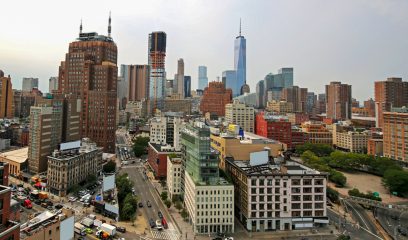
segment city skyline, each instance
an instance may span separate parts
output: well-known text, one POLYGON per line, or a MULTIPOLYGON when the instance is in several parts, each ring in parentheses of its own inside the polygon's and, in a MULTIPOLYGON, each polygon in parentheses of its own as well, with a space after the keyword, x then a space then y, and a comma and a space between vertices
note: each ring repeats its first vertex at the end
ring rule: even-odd
POLYGON ((400 1, 387 2, 375 1, 359 1, 345 4, 340 1, 326 2, 322 5, 320 1, 308 2, 259 1, 255 5, 248 1, 227 1, 221 6, 214 1, 198 1, 192 2, 182 1, 142 3, 136 8, 127 8, 102 1, 100 5, 96 5, 92 2, 82 3, 84 8, 70 11, 76 4, 67 7, 67 11, 61 12, 47 10, 59 7, 56 3, 47 1, 40 4, 26 3, 27 7, 22 10, 17 3, 9 2, 5 7, 10 10, 0 16, 0 21, 14 23, 3 26, 4 37, 0 41, 0 51, 3 55, 0 61, 3 71, 11 75, 13 86, 19 88, 23 77, 31 76, 40 78, 39 87, 45 92, 48 88, 48 78, 58 75, 57 68, 61 57, 67 50, 67 45, 77 34, 81 17, 84 32, 93 31, 106 35, 106 18, 112 9, 112 36, 118 44, 118 64, 147 64, 146 52, 147 46, 146 36, 153 31, 165 31, 168 35, 168 45, 166 70, 168 78, 177 72, 177 58, 184 58, 186 63, 185 75, 192 75, 192 89, 196 89, 198 84, 197 67, 201 65, 208 66, 208 81, 214 81, 224 70, 233 69, 234 40, 238 33, 238 20, 242 17, 242 33, 248 41, 247 58, 247 81, 253 93, 258 81, 270 72, 275 73, 278 68, 293 67, 295 72, 294 84, 317 93, 324 93, 324 85, 332 81, 340 81, 351 85, 356 89, 354 97, 361 101, 374 96, 374 82, 389 77, 400 77, 405 79, 408 73, 407 57, 403 52, 408 46, 404 41, 391 41, 389 35, 396 39, 404 39, 407 20, 403 14, 408 8, 408 3, 400 1), (174 11, 183 5, 183 11, 174 11), (32 18, 32 12, 36 12, 36 17, 32 18), (17 10, 21 14, 14 14, 17 10))

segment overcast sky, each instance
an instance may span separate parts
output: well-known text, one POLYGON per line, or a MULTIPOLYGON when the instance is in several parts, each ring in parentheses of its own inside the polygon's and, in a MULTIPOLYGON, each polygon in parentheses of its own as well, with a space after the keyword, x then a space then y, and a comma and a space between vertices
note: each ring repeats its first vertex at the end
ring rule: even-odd
POLYGON ((84 31, 96 31, 100 34, 107 34, 108 11, 112 10, 112 35, 118 46, 119 64, 147 64, 147 41, 149 32, 161 30, 167 32, 167 46, 166 69, 168 78, 173 78, 177 65, 177 58, 184 58, 186 75, 191 75, 194 90, 197 86, 198 65, 207 65, 209 80, 215 80, 225 70, 233 69, 233 44, 239 30, 239 17, 243 23, 242 31, 247 40, 247 81, 254 93, 256 83, 270 72, 276 73, 280 67, 294 67, 294 84, 319 93, 324 92, 324 85, 333 80, 353 84, 353 96, 360 100, 373 96, 374 81, 384 79, 390 76, 403 77, 406 81, 408 70, 408 1, 346 0, 333 1, 291 0, 287 1, 259 0, 180 0, 83 1, 78 0, 62 1, 28 1, 6 1, 1 3, 0 24, 0 69, 12 76, 13 88, 21 89, 21 78, 26 77, 40 77, 40 89, 47 91, 49 76, 57 76, 59 63, 67 52, 69 43, 77 37, 81 17, 83 21, 84 31))

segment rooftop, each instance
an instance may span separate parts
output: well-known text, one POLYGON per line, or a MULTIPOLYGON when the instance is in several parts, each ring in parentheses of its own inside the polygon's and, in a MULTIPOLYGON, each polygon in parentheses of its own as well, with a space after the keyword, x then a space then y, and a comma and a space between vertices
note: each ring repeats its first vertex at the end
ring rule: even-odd
POLYGON ((24 147, 19 149, 0 153, 0 159, 2 159, 3 158, 13 162, 22 163, 26 161, 28 157, 28 147, 24 147))
POLYGON ((291 160, 284 162, 283 159, 277 158, 264 164, 256 165, 251 166, 250 161, 234 160, 230 158, 226 160, 231 164, 239 168, 247 175, 263 176, 264 175, 322 175, 326 175, 326 173, 323 173, 305 166, 297 162, 291 160))
POLYGON ((43 212, 38 215, 27 222, 21 225, 21 229, 20 234, 21 239, 24 239, 41 229, 51 224, 54 224, 67 218, 73 215, 73 210, 63 209, 59 209, 61 210, 45 211, 43 212))
POLYGON ((76 39, 79 41, 100 41, 109 42, 113 42, 113 39, 111 37, 103 36, 105 35, 100 35, 96 32, 91 32, 87 33, 80 33, 78 38, 76 39))

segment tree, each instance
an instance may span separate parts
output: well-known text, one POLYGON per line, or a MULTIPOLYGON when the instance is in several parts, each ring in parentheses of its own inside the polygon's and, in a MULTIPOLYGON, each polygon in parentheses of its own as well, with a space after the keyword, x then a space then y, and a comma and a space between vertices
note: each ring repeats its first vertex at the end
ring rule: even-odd
POLYGON ((95 183, 97 179, 96 175, 92 174, 90 176, 89 174, 86 178, 86 184, 91 185, 95 183))
POLYGON ((131 215, 130 219, 132 223, 132 226, 135 226, 134 222, 136 219, 136 213, 135 213, 131 215))
POLYGON ((128 175, 126 173, 116 177, 116 184, 118 191, 118 195, 119 205, 124 200, 127 195, 128 194, 132 192, 133 183, 128 179, 128 175))
POLYGON ((332 151, 333 153, 333 149, 330 145, 326 144, 321 144, 305 143, 305 144, 297 146, 296 149, 296 153, 300 155, 304 153, 306 151, 310 151, 320 157, 325 156, 329 156, 332 151))
POLYGON ((401 170, 393 169, 389 169, 384 173, 383 184, 387 187, 389 188, 390 192, 397 192, 397 194, 401 196, 405 196, 408 195, 408 172, 401 170))
POLYGON ((339 201, 339 192, 338 192, 335 190, 329 187, 327 187, 326 194, 328 198, 329 199, 334 203, 338 203, 339 201))
POLYGON ((336 184, 336 186, 340 187, 344 187, 346 185, 347 179, 344 175, 344 174, 335 170, 330 171, 329 180, 336 184))
POLYGON ((147 137, 137 137, 137 138, 133 140, 133 147, 132 147, 135 154, 135 156, 140 157, 148 151, 146 151, 148 144, 148 143, 150 139, 147 137))
POLYGON ((337 236, 337 240, 350 240, 351 239, 350 236, 342 234, 342 236, 341 234, 338 238, 337 236))
POLYGON ((81 188, 80 187, 78 184, 75 184, 71 186, 68 190, 68 192, 74 194, 72 195, 77 195, 81 188))
POLYGON ((177 201, 175 204, 175 208, 180 212, 180 211, 183 207, 182 202, 181 201, 177 201))
POLYGON ((172 204, 172 202, 168 199, 166 199, 165 202, 164 202, 168 209, 169 208, 170 208, 172 204))
POLYGON ((168 195, 167 191, 163 191, 161 194, 161 198, 163 201, 167 200, 168 196, 168 195))
POLYGON ((103 172, 106 173, 112 173, 116 171, 116 165, 115 161, 109 161, 104 165, 103 166, 103 172))
POLYGON ((186 209, 183 208, 183 209, 181 213, 182 218, 185 220, 188 216, 188 211, 187 213, 186 209))

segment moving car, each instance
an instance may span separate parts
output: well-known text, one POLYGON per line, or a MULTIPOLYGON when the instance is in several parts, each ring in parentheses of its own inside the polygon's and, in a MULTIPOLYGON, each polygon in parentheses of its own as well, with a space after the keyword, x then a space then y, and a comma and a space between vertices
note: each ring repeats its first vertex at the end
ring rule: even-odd
POLYGON ((141 202, 140 201, 138 205, 140 209, 141 208, 143 207, 143 203, 141 202))
POLYGON ((161 220, 156 220, 156 229, 159 230, 163 230, 163 227, 161 223, 161 220))
POLYGON ((158 211, 158 216, 161 220, 163 217, 163 215, 161 211, 158 211))
POLYGON ((151 228, 154 228, 156 225, 153 219, 150 219, 149 222, 151 228))
POLYGON ((119 232, 125 233, 126 232, 126 228, 124 227, 118 226, 116 230, 119 232))
POLYGON ((150 209, 151 205, 150 201, 147 201, 147 207, 149 207, 150 209))

